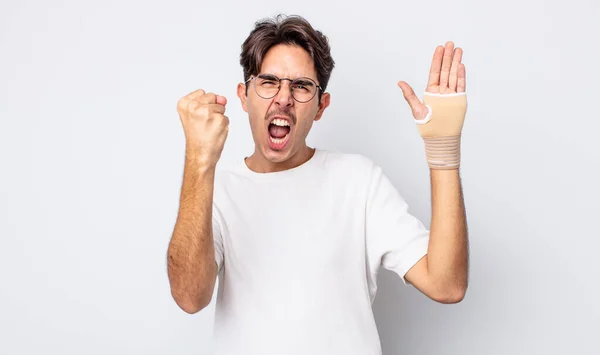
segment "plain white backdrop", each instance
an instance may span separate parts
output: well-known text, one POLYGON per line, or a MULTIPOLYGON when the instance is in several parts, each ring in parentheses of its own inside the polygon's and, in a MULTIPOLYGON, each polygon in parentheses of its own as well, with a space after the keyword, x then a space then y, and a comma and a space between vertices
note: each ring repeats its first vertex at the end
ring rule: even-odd
POLYGON ((333 101, 309 136, 309 143, 320 148, 364 154, 382 166, 420 219, 430 224, 429 177, 422 143, 396 81, 404 80, 423 92, 434 47, 450 39, 464 49, 469 107, 463 133, 462 173, 471 241, 471 282, 465 301, 455 305, 435 304, 388 272, 379 277, 380 287, 374 307, 385 354, 467 354, 600 354, 599 165, 598 120, 600 6, 597 1, 366 1, 149 1, 2 1, 0 8, 0 354, 198 354, 211 354, 213 305, 193 316, 179 310, 170 295, 164 257, 176 217, 184 157, 184 135, 175 109, 178 98, 200 87, 227 96, 231 127, 222 160, 235 162, 253 150, 248 122, 234 91, 243 74, 239 62, 240 46, 256 20, 279 13, 303 15, 329 37, 336 66, 329 85, 333 101))

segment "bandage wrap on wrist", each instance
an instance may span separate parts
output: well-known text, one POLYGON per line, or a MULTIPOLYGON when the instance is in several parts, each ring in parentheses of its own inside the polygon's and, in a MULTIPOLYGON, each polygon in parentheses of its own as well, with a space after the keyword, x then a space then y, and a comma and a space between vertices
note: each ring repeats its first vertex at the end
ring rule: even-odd
POLYGON ((460 165, 460 152, 461 134, 466 113, 467 107, 466 93, 444 94, 435 94, 426 92, 423 99, 423 103, 428 107, 429 111, 427 116, 423 119, 419 120, 415 119, 420 134, 424 141, 426 156, 428 164, 431 169, 458 169, 460 165))

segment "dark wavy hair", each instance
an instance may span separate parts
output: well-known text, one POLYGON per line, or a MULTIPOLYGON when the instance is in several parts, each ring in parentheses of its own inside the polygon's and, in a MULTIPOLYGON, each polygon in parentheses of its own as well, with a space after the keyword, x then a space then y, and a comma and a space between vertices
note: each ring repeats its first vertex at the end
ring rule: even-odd
MULTIPOLYGON (((297 45, 306 50, 313 60, 317 74, 317 79, 324 92, 326 89, 335 63, 331 55, 328 39, 322 32, 315 30, 305 18, 297 15, 288 16, 280 14, 272 18, 267 18, 257 21, 254 28, 242 45, 242 49, 240 57, 240 63, 243 69, 244 81, 248 80, 251 75, 257 75, 260 70, 264 57, 270 48, 279 44, 297 45)), ((322 94, 319 90, 319 101, 322 94)))

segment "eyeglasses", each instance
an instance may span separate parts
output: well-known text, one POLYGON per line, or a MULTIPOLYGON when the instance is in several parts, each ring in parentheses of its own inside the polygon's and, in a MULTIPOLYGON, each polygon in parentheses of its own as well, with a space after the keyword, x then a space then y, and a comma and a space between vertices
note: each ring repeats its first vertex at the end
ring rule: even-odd
POLYGON ((254 85, 257 95, 265 99, 271 99, 277 95, 281 87, 281 81, 285 80, 290 81, 290 89, 292 97, 297 101, 301 103, 305 103, 311 100, 319 90, 323 91, 322 87, 316 84, 316 83, 313 79, 305 77, 295 78, 297 79, 281 78, 281 79, 274 75, 270 74, 260 74, 256 76, 252 76, 244 83, 247 83, 254 78, 254 85))

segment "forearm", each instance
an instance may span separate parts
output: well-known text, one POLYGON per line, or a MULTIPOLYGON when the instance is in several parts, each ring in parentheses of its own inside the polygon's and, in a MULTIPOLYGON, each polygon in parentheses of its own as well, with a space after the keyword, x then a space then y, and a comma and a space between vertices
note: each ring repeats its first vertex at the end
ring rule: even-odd
POLYGON ((430 169, 432 206, 432 215, 430 229, 430 240, 428 252, 428 274, 437 289, 452 293, 456 292, 461 294, 466 291, 468 280, 468 236, 465 209, 461 183, 458 169, 444 170, 430 169))
POLYGON ((172 295, 179 306, 188 313, 195 313, 207 305, 211 300, 217 276, 212 231, 212 208, 215 170, 213 166, 202 162, 194 152, 187 152, 180 201, 179 211, 174 229, 168 249, 168 274, 170 282, 172 295))

